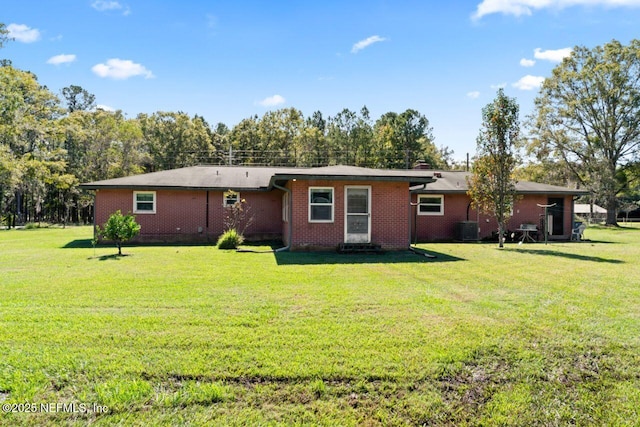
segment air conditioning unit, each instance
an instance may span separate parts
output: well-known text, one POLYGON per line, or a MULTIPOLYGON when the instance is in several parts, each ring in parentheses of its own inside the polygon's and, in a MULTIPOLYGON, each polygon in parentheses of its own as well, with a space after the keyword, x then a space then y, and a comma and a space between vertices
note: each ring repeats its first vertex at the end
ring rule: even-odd
POLYGON ((478 241, 478 223, 475 221, 464 221, 456 224, 456 236, 457 240, 465 242, 468 241, 478 241))

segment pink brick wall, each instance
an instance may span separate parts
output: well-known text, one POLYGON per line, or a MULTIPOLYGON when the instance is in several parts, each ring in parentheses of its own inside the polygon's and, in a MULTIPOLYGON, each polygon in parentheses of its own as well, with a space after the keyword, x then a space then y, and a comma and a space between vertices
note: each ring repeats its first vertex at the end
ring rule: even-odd
MULTIPOLYGON (((456 238, 456 231, 457 223, 467 220, 467 210, 470 200, 466 194, 444 194, 444 216, 424 216, 418 215, 417 219, 418 229, 418 241, 426 241, 452 240, 456 238)), ((523 223, 533 223, 542 231, 543 208, 536 206, 540 204, 547 204, 549 198, 545 195, 527 195, 519 200, 514 207, 514 213, 508 225, 509 230, 513 231, 518 229, 523 223)), ((479 213, 474 208, 469 208, 469 221, 477 221, 479 226, 481 239, 491 236, 498 228, 497 223, 493 217, 479 213)), ((572 196, 564 196, 564 234, 552 238, 569 239, 572 225, 572 196)), ((412 202, 416 202, 416 195, 412 195, 412 202)))
MULTIPOLYGON (((223 219, 226 214, 223 204, 223 192, 209 191, 209 223, 207 228, 206 214, 207 210, 207 191, 157 190, 156 195, 156 214, 135 214, 137 222, 141 224, 140 240, 182 241, 195 240, 215 240, 223 231, 223 219)), ((282 191, 268 192, 241 192, 240 197, 246 200, 255 221, 246 231, 247 237, 256 236, 274 237, 282 234, 281 208, 282 191)), ((99 190, 96 194, 96 224, 103 225, 110 215, 118 209, 124 214, 133 212, 133 190, 99 190)))
MULTIPOLYGON (((344 241, 344 209, 345 185, 371 185, 371 241, 389 249, 405 249, 416 228, 409 231, 409 221, 413 224, 414 210, 408 207, 409 192, 407 183, 381 182, 366 183, 354 181, 297 181, 287 184, 292 191, 293 210, 290 215, 293 222, 293 249, 333 248, 344 241), (308 191, 309 187, 334 187, 334 223, 309 223, 308 218, 308 191)), ((223 192, 209 191, 209 223, 207 228, 206 213, 206 191, 181 191, 157 190, 156 195, 156 214, 136 214, 137 221, 142 225, 139 240, 160 241, 216 240, 223 230, 223 192)), ((245 199, 255 217, 254 223, 246 232, 248 237, 274 238, 281 235, 285 243, 289 243, 289 224, 282 221, 282 191, 275 190, 270 192, 240 192, 241 199, 245 199)), ((417 216, 417 233, 419 241, 451 240, 456 238, 456 224, 467 220, 468 195, 463 194, 445 194, 444 199, 444 216, 417 216)), ((99 190, 96 194, 96 223, 102 226, 111 213, 119 209, 124 213, 133 212, 133 190, 99 190)), ((533 223, 539 226, 543 210, 536 204, 547 204, 549 199, 544 195, 529 195, 518 201, 509 225, 509 230, 515 230, 523 223, 533 223)), ((469 221, 479 221, 480 238, 488 237, 498 228, 494 219, 486 215, 479 215, 475 209, 469 209, 469 221)), ((564 199, 564 235, 551 237, 568 239, 571 233, 573 199, 567 195, 564 199)), ((412 195, 412 202, 416 202, 416 195, 412 195)))
POLYGON ((298 181, 288 184, 292 191, 293 205, 292 218, 293 222, 292 241, 292 249, 302 249, 333 248, 345 241, 345 186, 371 186, 371 242, 382 245, 384 249, 407 249, 409 242, 409 205, 409 195, 408 183, 398 182, 364 182, 313 180, 309 181, 298 181), (334 187, 334 221, 330 223, 309 223, 309 187, 334 187))

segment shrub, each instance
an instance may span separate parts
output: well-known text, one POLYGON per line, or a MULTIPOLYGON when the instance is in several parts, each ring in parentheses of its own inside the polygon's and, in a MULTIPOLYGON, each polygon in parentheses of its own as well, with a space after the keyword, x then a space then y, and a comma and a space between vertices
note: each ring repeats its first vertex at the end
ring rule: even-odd
POLYGON ((116 243, 118 250, 118 255, 122 255, 121 248, 122 243, 127 241, 139 234, 141 226, 135 221, 135 217, 131 214, 123 215, 119 209, 109 217, 103 228, 97 227, 97 235, 101 236, 116 243))
POLYGON ((43 223, 26 223, 24 227, 24 229, 29 230, 33 229, 48 228, 51 226, 47 223, 41 222, 43 223))
POLYGON ((240 234, 234 229, 230 229, 220 236, 217 242, 218 249, 235 249, 244 242, 244 237, 240 234))

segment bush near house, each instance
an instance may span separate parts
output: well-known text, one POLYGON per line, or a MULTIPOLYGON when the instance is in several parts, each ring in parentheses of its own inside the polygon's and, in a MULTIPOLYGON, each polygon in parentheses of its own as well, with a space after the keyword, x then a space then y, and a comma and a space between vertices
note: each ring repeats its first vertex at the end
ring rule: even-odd
POLYGON ((244 238, 238 231, 234 229, 230 229, 220 236, 217 242, 218 249, 237 249, 239 245, 240 245, 244 242, 244 238))
POLYGON ((122 256, 121 245, 139 234, 141 227, 136 221, 134 216, 130 214, 122 215, 121 211, 118 210, 110 216, 101 229, 98 225, 96 229, 96 235, 112 241, 116 243, 118 250, 118 255, 122 256))

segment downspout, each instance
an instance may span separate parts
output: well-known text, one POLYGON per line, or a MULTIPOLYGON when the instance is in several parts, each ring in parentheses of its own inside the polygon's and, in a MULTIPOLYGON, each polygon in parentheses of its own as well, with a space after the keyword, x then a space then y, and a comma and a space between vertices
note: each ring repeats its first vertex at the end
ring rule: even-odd
POLYGON ((412 195, 417 193, 419 191, 426 189, 427 184, 426 183, 422 185, 422 188, 416 189, 409 192, 409 216, 408 214, 409 220, 409 246, 410 250, 413 242, 414 247, 417 243, 418 230, 417 223, 418 202, 416 199, 416 203, 412 203, 412 195), (415 206, 415 212, 412 218, 412 210, 415 206), (413 224, 414 228, 412 234, 412 228, 411 226, 412 220, 413 218, 413 224))
POLYGON ((412 203, 412 194, 417 194, 417 191, 425 190, 427 185, 425 182, 421 188, 409 192, 409 250, 414 253, 425 257, 431 259, 435 259, 436 256, 422 251, 421 249, 417 248, 417 239, 418 231, 417 226, 418 212, 419 204, 417 199, 416 203, 412 203), (411 211, 414 206, 415 208, 414 218, 415 236, 415 242, 413 246, 411 240, 412 240, 411 231, 411 211))
POLYGON ((96 214, 97 193, 99 190, 96 189, 93 195, 93 205, 92 209, 93 225, 93 238, 96 242, 98 237, 97 233, 96 214))
POLYGON ((289 194, 288 201, 289 201, 288 212, 288 224, 289 230, 288 237, 288 242, 285 247, 279 248, 274 250, 274 252, 280 252, 289 250, 291 246, 292 238, 292 221, 293 211, 292 206, 293 202, 292 197, 292 191, 285 187, 281 186, 274 182, 273 187, 279 189, 289 194))
POLYGON ((205 224, 207 232, 208 234, 209 226, 209 190, 207 190, 206 193, 206 200, 205 219, 205 224))

